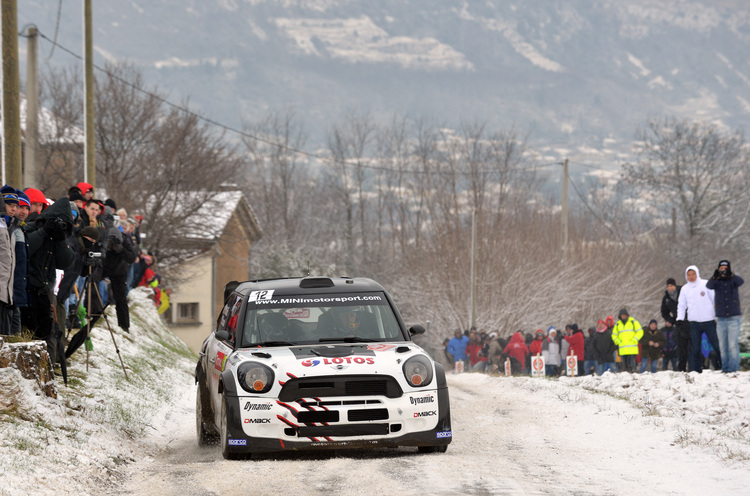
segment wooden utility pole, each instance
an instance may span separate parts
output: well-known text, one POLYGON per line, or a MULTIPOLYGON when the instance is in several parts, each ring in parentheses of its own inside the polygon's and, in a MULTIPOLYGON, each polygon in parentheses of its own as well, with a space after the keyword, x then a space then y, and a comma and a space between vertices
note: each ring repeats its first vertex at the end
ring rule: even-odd
POLYGON ((37 188, 37 182, 38 168, 37 155, 39 136, 39 125, 38 121, 39 97, 37 51, 38 34, 36 27, 30 26, 27 32, 27 68, 26 91, 26 131, 24 149, 23 186, 37 188))
POLYGON ((562 244, 563 252, 564 257, 567 253, 568 239, 568 183, 569 179, 568 164, 568 159, 566 158, 563 164, 562 191, 562 196, 561 203, 562 209, 561 214, 563 246, 562 244))
POLYGON ((85 137, 84 160, 85 165, 84 174, 84 182, 88 183, 96 188, 95 164, 95 143, 94 120, 94 89, 92 15, 92 0, 84 0, 84 85, 85 89, 84 106, 84 127, 85 137))
POLYGON ((18 188, 22 188, 22 162, 20 112, 20 82, 18 56, 18 41, 17 4, 16 0, 1 0, 2 53, 3 131, 4 142, 2 155, 3 183, 18 188))

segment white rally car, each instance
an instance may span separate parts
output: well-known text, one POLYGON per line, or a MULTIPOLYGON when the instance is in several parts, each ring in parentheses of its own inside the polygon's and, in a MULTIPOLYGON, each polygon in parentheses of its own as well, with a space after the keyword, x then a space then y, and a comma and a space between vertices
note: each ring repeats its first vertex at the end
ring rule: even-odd
POLYGON ((415 446, 422 452, 444 452, 452 439, 448 389, 443 368, 410 339, 426 330, 417 325, 407 329, 390 296, 380 285, 370 279, 308 277, 245 282, 236 286, 226 298, 214 332, 204 341, 195 373, 197 386, 196 419, 199 445, 214 444, 219 437, 224 458, 230 459, 257 453, 296 450, 415 446))

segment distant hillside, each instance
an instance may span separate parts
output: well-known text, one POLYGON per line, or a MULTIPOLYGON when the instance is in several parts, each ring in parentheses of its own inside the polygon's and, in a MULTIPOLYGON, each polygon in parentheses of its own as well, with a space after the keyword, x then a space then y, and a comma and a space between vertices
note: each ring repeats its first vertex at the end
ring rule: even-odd
MULTIPOLYGON (((455 127, 463 120, 486 120, 495 128, 517 127, 530 131, 533 144, 551 158, 570 156, 604 165, 617 161, 617 152, 628 151, 635 127, 650 115, 665 114, 715 121, 732 128, 743 125, 750 113, 750 4, 741 1, 585 0, 476 2, 449 0, 368 2, 348 0, 152 0, 148 2, 98 2, 94 4, 96 52, 99 60, 129 60, 144 69, 147 80, 170 92, 170 98, 177 102, 189 96, 192 105, 208 116, 237 127, 267 111, 293 105, 305 119, 310 136, 309 148, 321 143, 331 123, 340 121, 346 109, 366 110, 383 120, 393 113, 413 117, 425 117, 455 127)), ((55 32, 58 1, 28 0, 19 3, 19 26, 33 22, 50 38, 55 32)), ((68 48, 81 53, 81 3, 62 2, 58 41, 68 48)), ((49 63, 70 65, 75 59, 58 50, 49 63)), ((48 54, 51 46, 43 41, 41 48, 48 54)))

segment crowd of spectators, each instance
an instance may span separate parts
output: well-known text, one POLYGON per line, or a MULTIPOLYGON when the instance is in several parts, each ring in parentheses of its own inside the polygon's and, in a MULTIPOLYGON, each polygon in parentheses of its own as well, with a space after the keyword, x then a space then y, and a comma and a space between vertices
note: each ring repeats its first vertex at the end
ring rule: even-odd
POLYGON ((704 367, 733 373, 739 369, 739 352, 738 343, 740 314, 738 288, 745 281, 732 273, 730 261, 722 260, 710 280, 701 280, 696 266, 690 266, 686 271, 686 288, 680 298, 681 288, 673 278, 668 278, 660 309, 664 324, 660 327, 657 319, 651 319, 645 328, 624 308, 619 311, 616 321, 612 315, 600 320, 584 332, 576 323, 566 325, 561 333, 553 326, 530 333, 519 330, 506 337, 499 331, 488 332, 483 329, 455 330, 453 338, 446 338, 443 343, 446 362, 457 371, 470 371, 502 374, 506 372, 505 364, 509 361, 512 374, 531 374, 532 357, 544 357, 546 376, 566 375, 569 357, 576 356, 577 375, 600 374, 607 372, 655 373, 660 370, 691 371, 701 372, 704 367), (689 299, 694 292, 696 300, 689 299))
POLYGON ((87 340, 90 331, 109 305, 114 305, 119 328, 129 333, 130 323, 127 293, 138 285, 154 287, 157 306, 163 306, 154 256, 141 247, 140 225, 143 216, 130 217, 124 209, 118 209, 113 199, 101 200, 96 198, 92 184, 80 182, 54 201, 50 200, 42 191, 32 188, 18 189, 6 184, 2 189, 0 232, 0 335, 15 335, 27 331, 36 339, 45 340, 53 364, 69 357, 87 340))

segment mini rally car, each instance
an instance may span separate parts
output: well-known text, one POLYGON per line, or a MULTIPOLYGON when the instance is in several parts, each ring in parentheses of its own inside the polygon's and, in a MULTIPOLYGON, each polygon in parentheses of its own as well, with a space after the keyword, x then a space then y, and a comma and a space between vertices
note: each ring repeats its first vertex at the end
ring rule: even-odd
POLYGON ((204 341, 195 373, 197 387, 196 410, 197 437, 199 445, 214 444, 219 438, 224 458, 231 459, 256 453, 298 450, 415 446, 421 452, 444 452, 452 439, 448 390, 443 368, 410 339, 426 330, 419 324, 407 329, 390 296, 380 285, 370 279, 309 277, 245 282, 238 285, 226 298, 214 332, 204 341))

